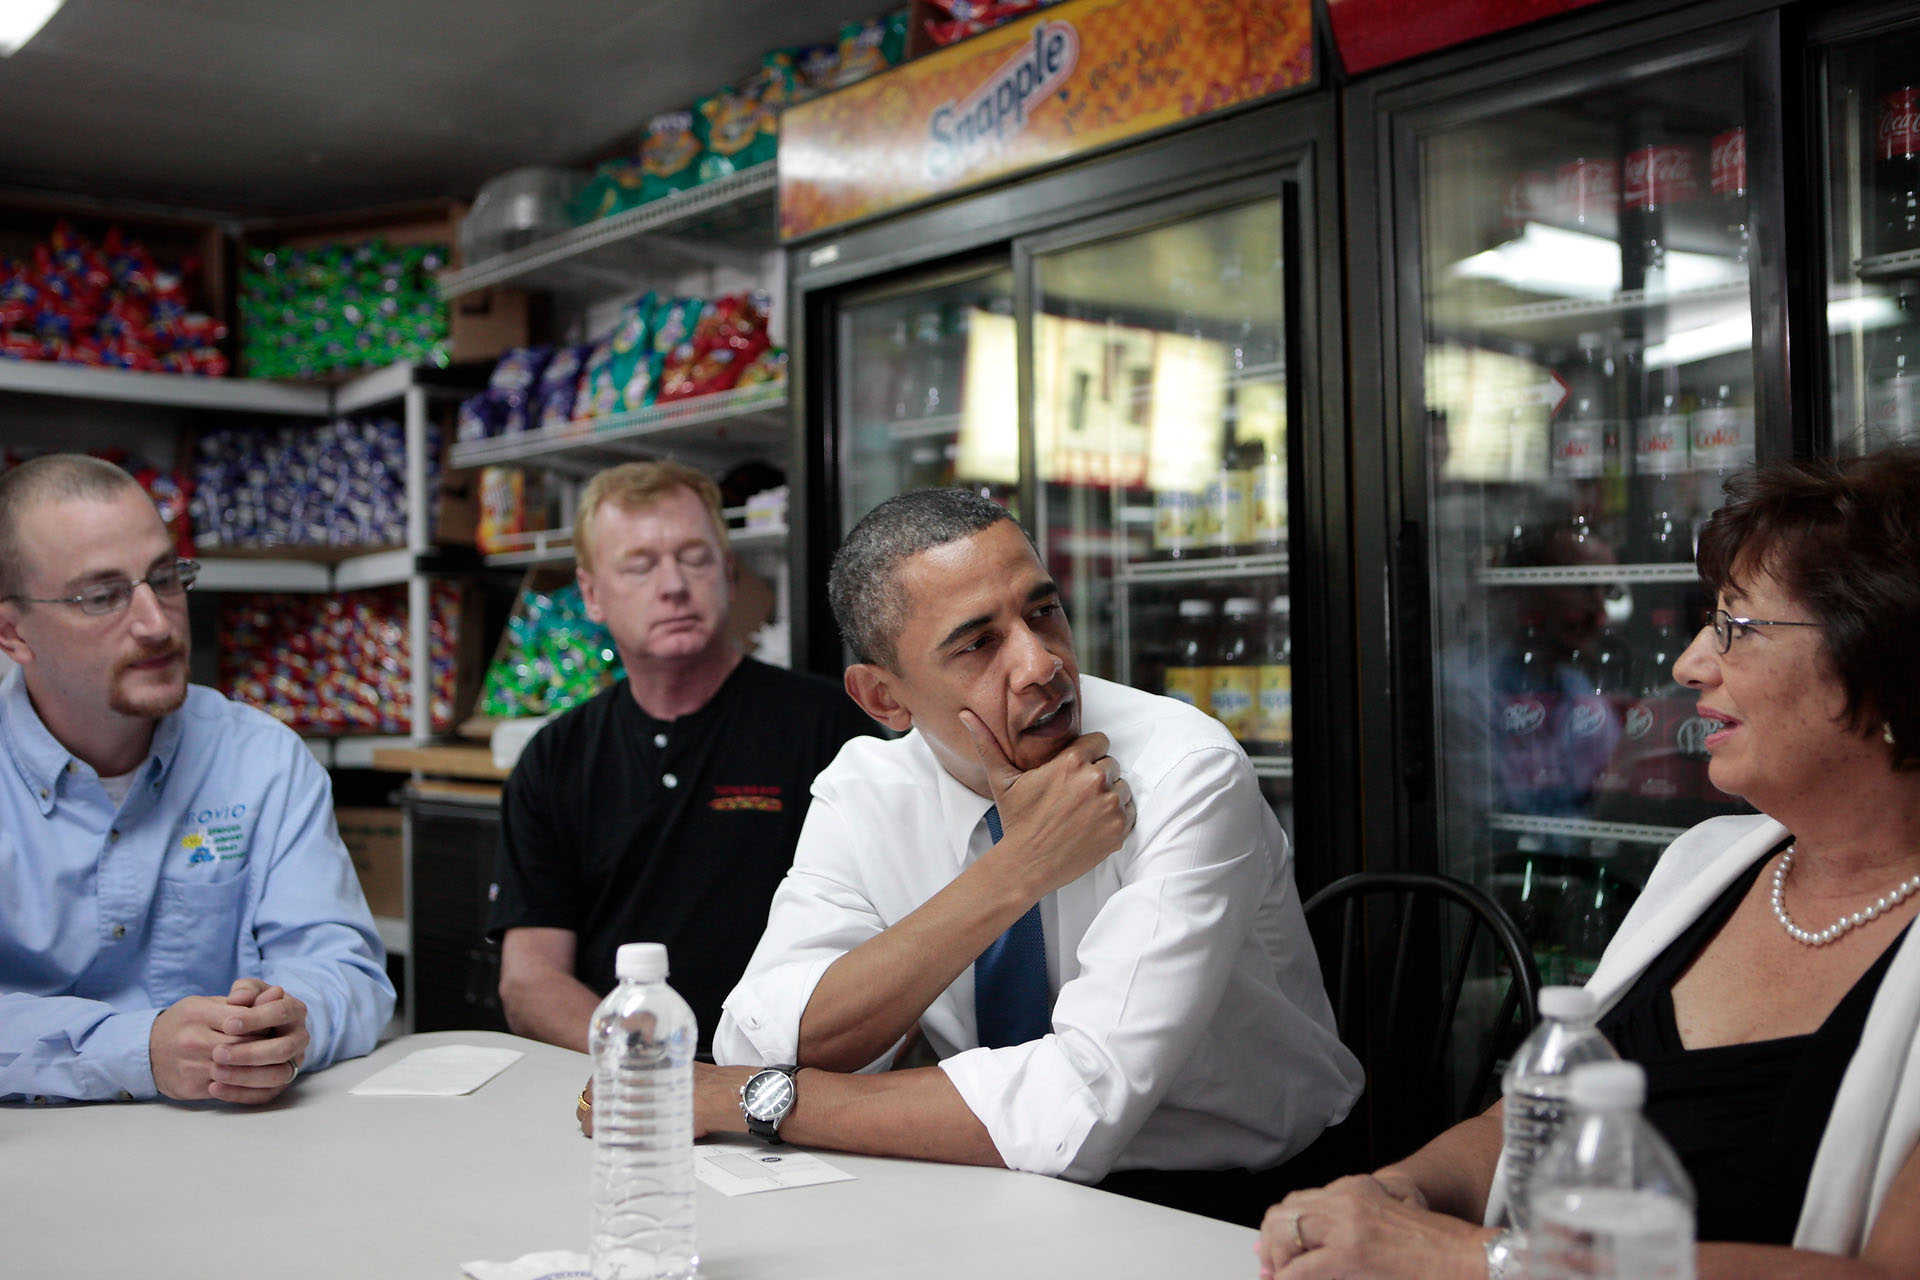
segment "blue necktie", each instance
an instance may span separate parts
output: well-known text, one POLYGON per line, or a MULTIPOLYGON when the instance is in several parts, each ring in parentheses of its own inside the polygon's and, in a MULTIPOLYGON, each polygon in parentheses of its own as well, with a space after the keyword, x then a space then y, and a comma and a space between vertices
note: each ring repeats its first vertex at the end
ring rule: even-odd
MULTIPOLYGON (((1016 1045, 1041 1038, 1051 1030, 1050 994, 1047 979, 1043 928, 1038 903, 1016 921, 980 955, 974 965, 976 1022, 980 1045, 990 1048, 1016 1045)), ((988 809, 985 816, 991 839, 997 844, 1003 834, 996 805, 988 809)))

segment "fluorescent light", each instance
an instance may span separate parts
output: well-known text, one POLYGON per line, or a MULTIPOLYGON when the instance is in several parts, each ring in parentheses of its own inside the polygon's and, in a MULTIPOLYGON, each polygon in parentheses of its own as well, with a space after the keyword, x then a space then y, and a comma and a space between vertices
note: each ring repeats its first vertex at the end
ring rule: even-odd
POLYGON ((0 0, 0 57, 10 56, 34 37, 61 6, 64 0, 0 0))
MULTIPOLYGON (((1454 264, 1449 271, 1455 276, 1499 281, 1525 291, 1588 301, 1609 301, 1622 289, 1621 246, 1613 239, 1529 221, 1519 237, 1454 264)), ((1746 277, 1746 266, 1721 255, 1668 250, 1664 288, 1675 292, 1742 282, 1746 277)))

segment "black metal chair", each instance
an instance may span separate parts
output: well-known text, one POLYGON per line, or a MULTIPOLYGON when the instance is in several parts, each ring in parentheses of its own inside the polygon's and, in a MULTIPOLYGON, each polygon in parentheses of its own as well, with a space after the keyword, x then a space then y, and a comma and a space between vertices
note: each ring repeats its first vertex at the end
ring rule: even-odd
POLYGON ((1352 1170, 1370 1169, 1406 1154, 1455 1122, 1482 1110, 1498 1096, 1500 1067, 1535 1024, 1540 981, 1531 949, 1506 911, 1479 887, 1450 877, 1413 872, 1363 872, 1340 878, 1317 892, 1303 905, 1332 1000, 1339 1035, 1367 1069, 1367 1089, 1344 1128, 1337 1160, 1352 1170))

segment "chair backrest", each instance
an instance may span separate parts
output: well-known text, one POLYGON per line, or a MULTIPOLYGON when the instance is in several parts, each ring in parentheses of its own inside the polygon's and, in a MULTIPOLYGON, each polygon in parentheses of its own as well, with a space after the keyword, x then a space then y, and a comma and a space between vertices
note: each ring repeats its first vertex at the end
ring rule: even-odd
POLYGON ((1335 880, 1304 904, 1341 1036, 1367 1069, 1367 1090, 1348 1125, 1345 1158, 1355 1169, 1376 1167, 1412 1151, 1452 1124, 1487 1107, 1499 1095, 1499 1067, 1535 1024, 1540 981, 1531 950, 1512 919, 1483 889, 1451 877, 1413 872, 1361 872, 1335 880))

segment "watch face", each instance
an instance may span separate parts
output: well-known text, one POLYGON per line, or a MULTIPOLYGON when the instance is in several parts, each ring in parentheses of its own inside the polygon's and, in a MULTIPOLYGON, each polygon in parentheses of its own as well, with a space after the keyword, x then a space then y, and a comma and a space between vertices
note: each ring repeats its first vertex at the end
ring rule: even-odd
POLYGON ((756 1119, 770 1121, 780 1118, 791 1108, 796 1093, 792 1079, 782 1072, 769 1070, 761 1072, 750 1079, 746 1087, 743 1102, 746 1113, 756 1119))

